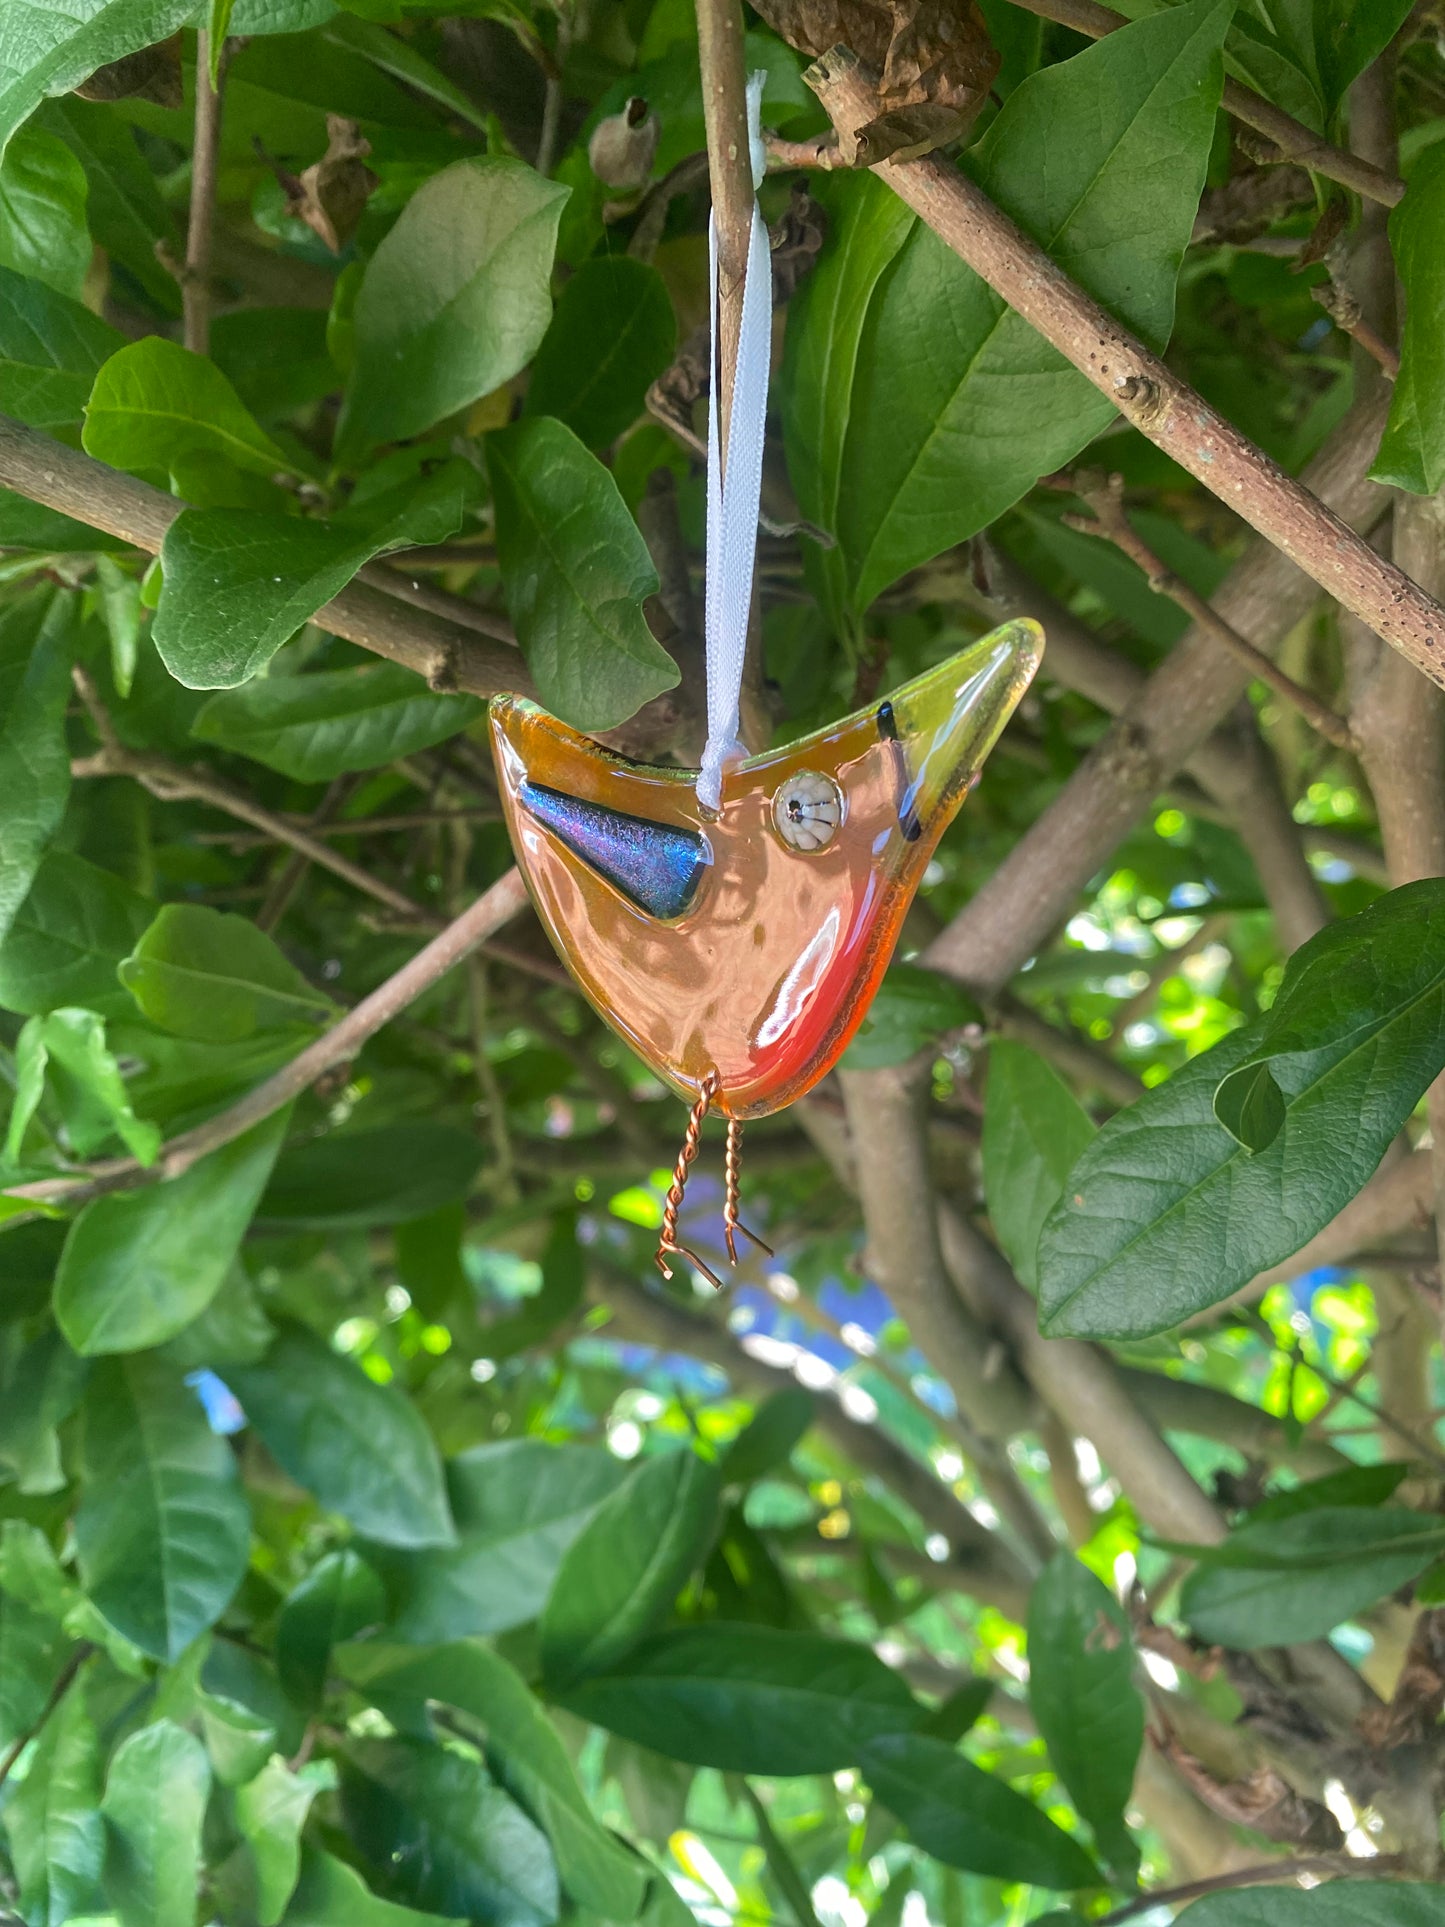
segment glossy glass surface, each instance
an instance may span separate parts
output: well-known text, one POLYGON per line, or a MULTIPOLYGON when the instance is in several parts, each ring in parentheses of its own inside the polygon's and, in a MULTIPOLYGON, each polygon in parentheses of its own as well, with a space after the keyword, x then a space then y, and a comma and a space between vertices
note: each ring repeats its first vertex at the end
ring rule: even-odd
MULTIPOLYGON (((631 765, 519 698, 497 697, 489 712, 498 776, 516 857, 553 944, 596 1010, 652 1069, 690 1102, 713 1068, 722 1080, 717 1108, 738 1119, 766 1115, 797 1099, 832 1067, 865 1014, 929 859, 1039 664, 1044 636, 1035 623, 1015 620, 863 713, 726 771, 719 814, 700 808, 690 773, 631 765), (807 772, 833 779, 843 796, 843 822, 823 841, 805 834, 798 848, 779 827, 778 792, 807 772), (680 878, 693 838, 700 838, 701 870, 690 869, 681 915, 660 918, 643 906, 680 878)), ((821 796, 821 788, 805 784, 792 795, 821 796)))

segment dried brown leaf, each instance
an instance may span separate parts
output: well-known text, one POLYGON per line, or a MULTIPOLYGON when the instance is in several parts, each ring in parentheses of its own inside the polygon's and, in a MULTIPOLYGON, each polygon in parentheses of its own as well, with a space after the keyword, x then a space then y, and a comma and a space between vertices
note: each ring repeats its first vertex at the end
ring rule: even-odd
POLYGON ((184 98, 181 61, 181 38, 176 35, 163 42, 137 51, 99 68, 74 91, 83 99, 100 102, 131 98, 147 100, 167 109, 180 109, 184 98))
POLYGON ((1328 1808, 1297 1793, 1272 1766, 1263 1763, 1244 1778, 1224 1783, 1215 1778, 1171 1731, 1155 1737, 1156 1743, 1181 1777, 1209 1809, 1230 1822, 1244 1826, 1270 1840, 1315 1852, 1337 1851, 1344 1843, 1344 1834, 1328 1808))
POLYGON ((308 225, 333 253, 339 253, 354 233, 371 195, 379 184, 379 178, 364 162, 372 149, 355 122, 335 114, 327 114, 328 144, 326 154, 298 177, 280 176, 288 194, 288 212, 308 225))

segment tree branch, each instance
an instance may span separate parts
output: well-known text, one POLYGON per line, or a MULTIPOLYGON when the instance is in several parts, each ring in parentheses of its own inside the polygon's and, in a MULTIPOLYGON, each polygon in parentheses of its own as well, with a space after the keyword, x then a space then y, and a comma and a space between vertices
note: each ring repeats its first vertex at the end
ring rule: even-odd
POLYGON ((184 347, 202 356, 209 351, 211 241, 215 207, 223 92, 228 50, 223 42, 217 67, 217 85, 212 87, 210 73, 210 33, 203 27, 197 34, 195 69, 195 111, 186 257, 181 279, 184 347))
MULTIPOLYGON (((1248 688, 1249 675, 1196 625, 1189 631, 1006 858, 920 960, 989 996, 1001 988, 1071 912, 1078 894, 1176 771, 1205 744, 1248 688)), ((1318 593, 1313 583, 1276 549, 1258 542, 1245 554, 1212 600, 1229 624, 1263 648, 1277 644, 1313 607, 1318 593)), ((1384 511, 1388 492, 1365 475, 1383 427, 1388 398, 1381 383, 1376 393, 1350 412, 1306 472, 1306 480, 1335 513, 1356 524, 1368 525, 1384 511)))
POLYGON ((528 897, 519 871, 510 869, 431 942, 305 1050, 228 1109, 168 1142, 149 1169, 133 1159, 118 1159, 93 1167, 86 1175, 42 1180, 14 1187, 4 1194, 45 1203, 78 1204, 102 1193, 177 1177, 207 1154, 234 1140, 297 1097, 329 1070, 352 1059, 363 1044, 525 906, 528 897))
MULTIPOLYGON (((477 636, 470 616, 438 615, 434 591, 430 610, 416 609, 372 584, 377 579, 365 571, 313 618, 320 627, 420 674, 436 689, 461 691, 485 697, 504 692, 535 693, 521 654, 477 636)), ((155 487, 0 415, 0 485, 156 555, 170 525, 188 506, 155 487)), ((456 600, 462 610, 473 608, 456 600)))
MULTIPOLYGON (((1244 436, 1085 293, 959 169, 934 157, 881 161, 873 169, 989 286, 1119 407, 1126 419, 1425 673, 1445 683, 1445 609, 1362 541, 1344 521, 1244 436)), ((804 74, 833 120, 846 149, 878 111, 876 86, 861 62, 847 48, 834 48, 804 74)))
POLYGON ((717 241, 718 279, 718 340, 712 347, 714 405, 718 408, 719 440, 725 462, 754 204, 747 116, 746 75, 742 11, 738 0, 697 0, 699 51, 711 191, 717 241))
POLYGON ((1101 1918, 1096 1927, 1113 1927, 1160 1907, 1199 1898, 1212 1893, 1263 1884, 1297 1880, 1299 1876, 1327 1874, 1340 1878, 1370 1877, 1395 1870, 1401 1864, 1393 1855, 1359 1858, 1336 1855, 1318 1855, 1269 1862, 1216 1874, 1167 1889, 1157 1889, 1141 1895, 1101 1918))
MULTIPOLYGON (((1270 140, 1278 151, 1268 159, 1303 165, 1383 205, 1392 206, 1402 198, 1406 187, 1400 179, 1356 155, 1324 143, 1310 129, 1234 79, 1226 78, 1222 102, 1225 111, 1270 140)), ((1128 19, 1093 0, 1012 0, 1019 8, 1067 27, 1091 39, 1099 39, 1129 24, 1128 19)))

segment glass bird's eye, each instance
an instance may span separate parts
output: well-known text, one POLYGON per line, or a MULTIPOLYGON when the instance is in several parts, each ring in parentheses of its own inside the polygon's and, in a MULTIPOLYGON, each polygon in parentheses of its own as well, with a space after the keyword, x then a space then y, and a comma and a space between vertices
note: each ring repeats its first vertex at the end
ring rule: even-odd
POLYGON ((820 773, 806 770, 793 774, 778 788, 773 801, 773 818, 778 834, 790 848, 806 853, 815 852, 827 846, 834 838, 843 820, 844 802, 842 791, 833 779, 820 773))

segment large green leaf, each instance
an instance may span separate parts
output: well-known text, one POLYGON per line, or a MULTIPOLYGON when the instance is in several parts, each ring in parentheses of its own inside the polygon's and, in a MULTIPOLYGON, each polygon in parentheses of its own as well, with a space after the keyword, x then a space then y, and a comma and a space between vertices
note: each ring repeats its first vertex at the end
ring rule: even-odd
POLYGON ((751 1774, 785 1776, 836 1771, 856 1763, 867 1740, 915 1727, 925 1715, 903 1680, 867 1648, 811 1634, 715 1622, 706 1626, 657 1634, 613 1671, 583 1681, 562 1697, 569 1709, 614 1733, 689 1764, 751 1774))
POLYGON ((1182 1927, 1439 1927, 1442 1893, 1440 1885, 1341 1880, 1306 1891, 1269 1887, 1234 1893, 1219 1892, 1196 1901, 1177 1916, 1182 1927))
POLYGON ((88 188, 87 219, 93 241, 140 283, 151 302, 167 315, 179 315, 182 306, 178 281, 157 256, 157 243, 176 248, 175 222, 162 197, 158 181, 140 152, 133 130, 114 103, 84 100, 74 94, 48 102, 37 117, 37 125, 62 141, 82 167, 88 188))
POLYGON ((1144 1735, 1144 1704, 1133 1680, 1134 1654, 1128 1619, 1112 1592, 1071 1553, 1059 1553, 1035 1582, 1030 1597, 1028 1620, 1029 1702, 1052 1762, 1109 1866, 1127 1877, 1138 1871, 1139 1850, 1124 1820, 1144 1735))
POLYGON ((133 1733, 120 1745, 111 1761, 101 1808, 107 1831, 106 1890, 123 1927, 193 1927, 198 1899, 201 1858, 201 1833, 210 1786, 210 1768, 199 1740, 179 1726, 164 1719, 133 1733))
POLYGON ((893 1733, 874 1738, 863 1747, 859 1764, 876 1797, 903 1822, 915 1844, 945 1864, 969 1872, 1063 1890, 1101 1885, 1101 1875, 1083 1848, 1008 1784, 987 1773, 943 1741, 915 1733, 893 1733))
POLYGON ((800 1385, 777 1391, 761 1402, 748 1424, 730 1444, 720 1463, 720 1474, 725 1484, 750 1482, 785 1464, 818 1415, 815 1396, 800 1385))
POLYGON ((439 1701, 472 1717, 486 1729, 493 1770, 551 1841, 562 1886, 577 1905, 616 1923, 635 1920, 641 1908, 650 1876, 646 1863, 623 1847, 593 1816, 562 1741, 520 1675, 501 1657, 478 1642, 459 1642, 417 1650, 365 1641, 339 1656, 343 1674, 368 1694, 439 1701))
POLYGON ((1026 1047, 1000 1038, 990 1045, 982 1151, 985 1196, 994 1233, 1020 1279, 1032 1289, 1037 1286, 1037 1254, 1040 1229, 1058 1199, 1068 1172, 1092 1139, 1095 1127, 1067 1086, 1047 1063, 1026 1047))
POLYGON ((579 1444, 551 1444, 539 1439, 517 1439, 472 1448, 449 1463, 446 1477, 460 1541, 454 1549, 422 1553, 397 1563, 390 1577, 397 1635, 418 1643, 501 1632, 538 1617, 566 1552, 598 1507, 627 1478, 627 1468, 607 1451, 579 1444))
POLYGON ((71 1228, 55 1278, 56 1319, 71 1346, 83 1355, 141 1351, 171 1339, 203 1311, 218 1292, 235 1259, 284 1137, 290 1112, 283 1110, 204 1158, 179 1177, 139 1190, 108 1193, 87 1203, 71 1228))
POLYGON ((1445 883, 1430 879, 1390 893, 1359 915, 1329 926, 1296 953, 1271 1012, 1191 1061, 1161 1086, 1110 1120, 1071 1169, 1059 1202, 1044 1225, 1038 1248, 1041 1316, 1050 1332, 1118 1336, 1157 1332, 1226 1297, 1260 1271, 1297 1251, 1359 1191, 1445 1060, 1445 883), (1264 1149, 1251 1153, 1217 1120, 1214 1095, 1226 1079, 1265 1063, 1284 1101, 1282 1126, 1264 1149))
POLYGON ((283 1927, 465 1927, 465 1923, 455 1918, 442 1918, 432 1911, 424 1913, 372 1895, 359 1875, 347 1864, 313 1848, 303 1852, 300 1880, 284 1916, 283 1927))
POLYGON ((1324 1506, 1286 1518, 1269 1517, 1237 1529, 1220 1546, 1201 1553, 1202 1564, 1190 1576, 1181 1595, 1181 1609, 1197 1633, 1207 1641, 1242 1650, 1318 1638, 1414 1579, 1445 1550, 1445 1526, 1438 1518, 1394 1508, 1324 1506))
POLYGON ((10 1790, 3 1813, 19 1890, 19 1911, 29 1927, 65 1927, 70 1921, 101 1910, 100 1882, 105 1854, 104 1824, 99 1810, 100 1788, 99 1738, 81 1690, 69 1691, 43 1726, 26 1778, 10 1790))
POLYGON ((53 1618, 26 1601, 8 1593, 0 1599, 0 1753, 25 1737, 43 1714, 51 1687, 66 1657, 69 1645, 53 1618))
POLYGON ((19 1163, 25 1130, 41 1099, 43 1082, 59 1073, 58 1103, 69 1144, 82 1158, 94 1155, 114 1132, 143 1166, 154 1163, 162 1137, 156 1124, 136 1117, 119 1063, 107 1044, 104 1019, 91 1010, 65 1007, 30 1019, 22 1028, 15 1051, 16 1093, 4 1155, 11 1164, 19 1163))
MULTIPOLYGON (((895 214, 876 205, 882 186, 853 188, 870 207, 854 216, 861 255, 803 293, 789 327, 821 338, 798 346, 789 365, 789 460, 803 513, 836 533, 843 547, 851 605, 861 612, 897 577, 987 525, 1043 475, 1064 464, 1109 422, 1112 405, 920 222, 899 242, 895 214), (809 430, 830 413, 834 425, 810 447, 809 430)), ((983 189, 1087 290, 1154 346, 1163 345, 1171 328, 1177 272, 1191 232, 1213 137, 1230 0, 1201 0, 1127 26, 1065 62, 1030 75, 1014 92, 966 164, 983 189)))
POLYGON ((684 1449, 639 1462, 623 1485, 605 1499, 565 1553, 541 1616, 539 1631, 543 1672, 552 1686, 568 1686, 590 1674, 608 1670, 669 1614, 677 1595, 704 1554, 716 1528, 720 1483, 716 1467, 684 1449))
POLYGON ((1238 9, 1227 47, 1229 70, 1317 132, 1324 132, 1340 106, 1351 82, 1384 51, 1410 12, 1410 0, 1277 0, 1268 7, 1245 6, 1238 9))
POLYGON ((325 1696, 332 1648, 379 1624, 386 1618, 386 1601, 377 1572, 350 1547, 326 1554, 286 1598, 277 1622, 275 1647, 278 1676, 289 1697, 309 1712, 317 1712, 325 1696))
POLYGON ((112 1626, 147 1653, 171 1662, 225 1610, 247 1568, 250 1536, 249 1513, 229 1447, 210 1430, 199 1400, 175 1369, 152 1353, 106 1360, 92 1373, 83 1407, 82 1494, 74 1525, 81 1575, 88 1594, 112 1626))
POLYGON ((263 1362, 231 1369, 226 1376, 251 1422, 278 1463, 326 1509, 343 1515, 364 1535, 393 1546, 418 1547, 454 1544, 455 1539, 438 1452, 420 1414, 398 1387, 379 1384, 307 1330, 293 1324, 282 1328, 263 1362))
POLYGON ((418 1120, 361 1131, 331 1133, 290 1148, 280 1161, 262 1204, 261 1217, 270 1223, 317 1228, 390 1224, 419 1216, 467 1196, 481 1160, 481 1145, 471 1134, 438 1122, 418 1120))
POLYGON ((496 508, 498 553, 508 604, 521 644, 544 704, 578 729, 595 731, 619 726, 651 698, 678 682, 677 666, 651 635, 643 615, 643 602, 658 589, 658 578, 644 543, 610 473, 560 421, 537 416, 490 435, 486 446, 496 508))
POLYGON ((75 605, 71 594, 38 589, 0 610, 0 792, 4 813, 0 823, 0 944, 5 941, 12 922, 30 890, 41 859, 64 814, 70 786, 70 766, 64 727, 69 696, 75 605))
POLYGON ((555 1863, 545 1837, 477 1762, 440 1747, 401 1740, 357 1744, 342 1763, 342 1801, 348 1829, 377 1880, 404 1902, 435 1912, 462 1914, 486 1927, 545 1927, 557 1918, 560 1900, 555 1863))
POLYGON ((356 357, 339 431, 339 446, 351 457, 373 445, 416 435, 508 381, 528 364, 545 334, 552 311, 549 284, 559 216, 568 191, 512 158, 490 157, 455 162, 421 186, 367 265, 354 309, 356 357))
POLYGON ((605 254, 585 262, 564 288, 533 368, 526 401, 527 414, 553 416, 565 423, 590 448, 604 448, 642 414, 649 385, 670 365, 676 341, 676 320, 665 284, 655 267, 622 254, 605 254))
POLYGON ((378 768, 446 740, 471 724, 483 711, 477 698, 432 691, 416 673, 386 662, 300 676, 259 679, 211 698, 192 725, 197 738, 243 755, 301 781, 325 781, 343 773, 378 768))
POLYGON ((193 19, 196 0, 68 0, 64 7, 46 4, 18 6, 11 11, 4 40, 0 44, 0 148, 46 96, 71 92, 98 68, 166 38, 193 19))
POLYGON ((203 1042, 236 1043, 261 1031, 320 1023, 335 1012, 330 1000, 307 983, 271 938, 248 919, 193 904, 169 904, 162 907, 118 969, 120 980, 148 1019, 166 1032, 203 1042))
POLYGON ((262 511, 204 508, 186 510, 168 529, 162 548, 164 583, 154 623, 155 643, 170 672, 188 688, 232 688, 256 675, 309 618, 347 585, 360 567, 382 552, 403 545, 441 540, 458 528, 469 484, 461 464, 451 464, 416 488, 409 501, 365 527, 331 524, 262 511))
POLYGON ((279 1756, 273 1756, 254 1778, 238 1788, 235 1797, 236 1825, 249 1849, 255 1867, 257 1927, 276 1927, 296 1886, 301 1864, 301 1831, 315 1796, 335 1778, 328 1762, 305 1766, 293 1773, 279 1756))
POLYGON ((243 406, 227 379, 210 361, 158 336, 150 336, 121 348, 99 370, 88 402, 82 440, 87 453, 122 469, 170 471, 196 457, 219 458, 244 471, 266 475, 293 469, 293 464, 265 434, 243 406))
POLYGON ((0 266, 33 278, 68 297, 79 298, 93 253, 86 221, 87 180, 78 161, 57 137, 28 127, 14 136, 0 161, 0 266))
POLYGON ((51 430, 78 424, 100 365, 124 342, 119 333, 84 307, 41 282, 0 265, 0 410, 34 427, 51 430))
POLYGON ((1445 145, 1428 147, 1414 168, 1405 197, 1389 216, 1390 241, 1407 299, 1401 345, 1401 368, 1393 389, 1389 418, 1371 474, 1376 480, 1419 493, 1433 493, 1445 486, 1445 250, 1440 243, 1445 230, 1445 145))

